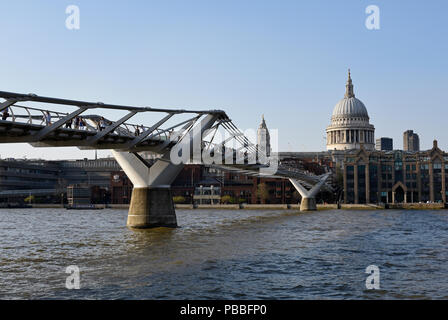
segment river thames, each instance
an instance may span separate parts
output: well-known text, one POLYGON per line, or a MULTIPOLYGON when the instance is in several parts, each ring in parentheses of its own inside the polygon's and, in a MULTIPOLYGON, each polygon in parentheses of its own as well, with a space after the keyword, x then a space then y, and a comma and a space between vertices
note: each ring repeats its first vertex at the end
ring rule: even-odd
POLYGON ((356 211, 333 210, 304 213, 295 211, 245 210, 176 210, 180 228, 132 231, 125 227, 127 210, 72 211, 57 209, 2 209, 0 213, 0 299, 448 299, 448 211, 408 211, 402 210, 356 211), (374 264, 380 268, 380 290, 366 290, 366 267, 374 264), (66 290, 67 266, 77 265, 80 270, 80 290, 66 290))

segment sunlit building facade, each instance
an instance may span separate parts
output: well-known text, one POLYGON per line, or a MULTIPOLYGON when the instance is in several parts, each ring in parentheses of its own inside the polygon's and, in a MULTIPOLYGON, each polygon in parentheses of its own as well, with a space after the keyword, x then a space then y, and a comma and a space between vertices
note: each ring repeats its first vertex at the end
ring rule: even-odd
POLYGON ((438 148, 437 141, 434 141, 433 149, 426 151, 415 152, 403 151, 370 151, 363 148, 346 152, 344 162, 343 178, 344 188, 344 200, 346 204, 379 203, 407 203, 430 202, 446 202, 447 197, 448 183, 446 176, 448 172, 448 154, 438 148))

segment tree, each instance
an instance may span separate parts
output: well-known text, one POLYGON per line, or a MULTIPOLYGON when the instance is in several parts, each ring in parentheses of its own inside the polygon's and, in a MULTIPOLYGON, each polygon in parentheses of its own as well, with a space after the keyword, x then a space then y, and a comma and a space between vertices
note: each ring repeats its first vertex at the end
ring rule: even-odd
POLYGON ((257 186, 257 190, 256 194, 259 199, 265 202, 269 199, 269 191, 267 185, 264 183, 262 183, 257 186))
POLYGON ((231 197, 230 202, 232 204, 236 204, 237 202, 237 198, 233 197, 231 197))
POLYGON ((30 204, 35 201, 35 196, 33 195, 32 195, 28 196, 28 197, 24 199, 24 201, 30 203, 30 204))
POLYGON ((233 198, 229 195, 225 195, 221 197, 221 203, 225 204, 232 203, 233 198))

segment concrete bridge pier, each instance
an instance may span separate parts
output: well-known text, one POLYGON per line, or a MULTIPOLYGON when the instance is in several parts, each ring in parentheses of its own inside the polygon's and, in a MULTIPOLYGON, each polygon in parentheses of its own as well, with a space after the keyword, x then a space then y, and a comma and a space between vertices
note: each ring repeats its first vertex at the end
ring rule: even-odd
POLYGON ((171 189, 169 188, 147 187, 149 188, 133 188, 127 223, 127 226, 133 228, 141 228, 164 227, 177 228, 177 219, 171 193, 171 189))
POLYGON ((151 166, 137 154, 125 152, 114 151, 112 151, 115 158, 132 182, 134 186, 132 193, 127 222, 127 226, 132 228, 177 227, 177 220, 171 190, 171 184, 183 167, 183 165, 174 165, 167 159, 163 157, 159 159, 151 166))
POLYGON ((300 211, 316 211, 317 209, 316 202, 315 198, 307 197, 302 197, 302 199, 300 205, 300 211))
POLYGON ((329 176, 329 174, 327 174, 322 177, 320 181, 309 190, 308 190, 297 180, 291 178, 290 181, 296 189, 300 194, 302 198, 300 206, 300 211, 316 211, 317 207, 315 198, 318 193, 325 182, 329 176))
MULTIPOLYGON (((171 185, 184 166, 185 162, 174 164, 170 157, 171 149, 161 154, 161 158, 157 159, 155 163, 151 165, 136 153, 122 152, 115 150, 112 151, 113 155, 128 177, 132 182, 134 187, 132 194, 127 223, 127 227, 141 229, 159 227, 167 227, 174 228, 178 226, 171 190, 171 185)), ((189 153, 182 157, 186 162, 190 159, 197 160, 198 152, 200 159, 202 150, 201 145, 204 131, 210 128, 217 119, 217 115, 207 115, 193 130, 193 134, 183 137, 187 140, 183 140, 176 145, 179 147, 175 152, 185 152, 182 148, 182 144, 190 146, 184 149, 189 153)))

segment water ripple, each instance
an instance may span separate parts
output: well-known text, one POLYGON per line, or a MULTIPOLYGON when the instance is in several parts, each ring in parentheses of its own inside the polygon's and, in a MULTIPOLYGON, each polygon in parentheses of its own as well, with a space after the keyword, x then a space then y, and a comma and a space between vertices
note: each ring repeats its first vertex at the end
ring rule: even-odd
POLYGON ((125 226, 126 210, 79 211, 75 212, 55 209, 33 209, 15 210, 0 210, 0 299, 423 299, 446 299, 448 295, 447 271, 448 215, 446 211, 404 211, 394 210, 372 211, 322 211, 304 214, 294 211, 218 210, 178 211, 179 229, 128 230, 125 226), (75 291, 65 289, 65 268, 71 265, 79 266, 81 273, 81 290, 75 291), (366 266, 376 264, 381 269, 381 289, 372 291, 365 288, 366 266))

